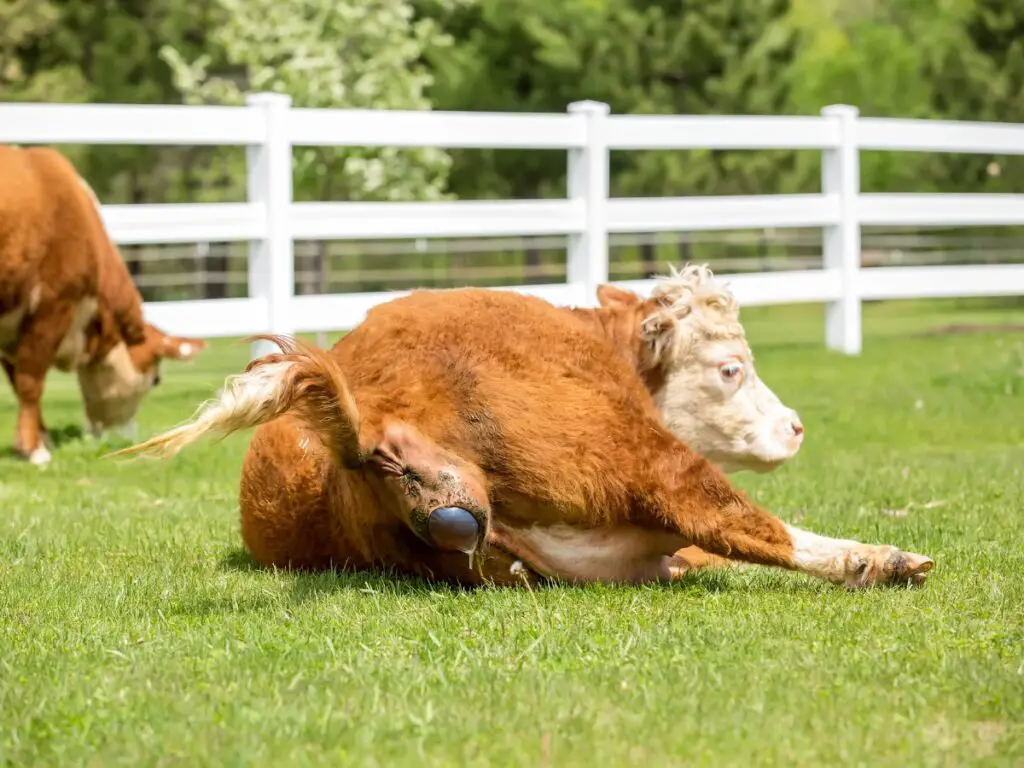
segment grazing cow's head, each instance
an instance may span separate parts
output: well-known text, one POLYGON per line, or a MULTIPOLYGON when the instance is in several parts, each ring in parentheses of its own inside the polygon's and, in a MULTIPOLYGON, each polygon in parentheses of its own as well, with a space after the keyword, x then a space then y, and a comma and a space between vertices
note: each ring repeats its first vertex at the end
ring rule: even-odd
POLYGON ((161 382, 161 363, 163 359, 187 360, 206 347, 206 343, 200 339, 171 336, 150 324, 146 324, 144 342, 130 346, 118 342, 106 355, 76 369, 90 428, 96 436, 108 429, 123 429, 129 432, 133 431, 133 421, 144 395, 161 382))
MULTIPOLYGON (((770 471, 796 455, 803 440, 803 427, 797 413, 784 405, 755 372, 753 356, 740 323, 738 304, 730 291, 716 281, 707 266, 689 265, 660 280, 647 303, 651 310, 641 322, 642 352, 641 367, 647 372, 653 395, 667 427, 691 448, 728 472, 748 469, 760 472, 770 471)), ((633 306, 643 301, 638 295, 610 286, 601 286, 598 299, 603 306, 633 306)))

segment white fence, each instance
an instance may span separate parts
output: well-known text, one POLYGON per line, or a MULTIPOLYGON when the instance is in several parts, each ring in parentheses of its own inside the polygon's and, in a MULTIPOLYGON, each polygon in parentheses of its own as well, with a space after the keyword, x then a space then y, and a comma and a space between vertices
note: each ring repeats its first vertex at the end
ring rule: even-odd
MULTIPOLYGON (((245 107, 109 105, 0 105, 0 142, 34 144, 240 145, 248 147, 248 202, 235 204, 107 205, 102 213, 112 235, 120 244, 250 241, 249 298, 146 303, 147 318, 177 333, 211 337, 347 329, 359 323, 372 305, 395 297, 399 292, 294 296, 294 240, 562 235, 568 236, 567 282, 511 288, 561 304, 594 305, 597 284, 608 281, 608 234, 620 233, 757 228, 823 227, 823 269, 730 276, 741 305, 826 302, 826 345, 853 355, 861 350, 861 300, 869 299, 1024 295, 1024 265, 862 268, 859 232, 864 225, 970 226, 1024 224, 1024 194, 861 194, 859 188, 859 150, 1024 154, 1024 126, 984 123, 860 118, 854 106, 830 106, 816 117, 611 116, 606 104, 588 101, 570 104, 567 114, 517 114, 299 109, 281 94, 255 94, 245 107), (553 200, 386 203, 292 202, 292 146, 366 146, 534 149, 562 149, 568 152, 568 198, 553 200), (821 194, 633 199, 609 198, 609 151, 695 149, 816 149, 824 154, 821 194)), ((652 288, 647 280, 616 283, 643 292, 652 288)))

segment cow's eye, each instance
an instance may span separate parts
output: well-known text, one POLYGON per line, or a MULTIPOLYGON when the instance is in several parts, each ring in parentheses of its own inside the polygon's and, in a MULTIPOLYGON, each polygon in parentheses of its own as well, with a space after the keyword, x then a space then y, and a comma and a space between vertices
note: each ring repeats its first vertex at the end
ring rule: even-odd
POLYGON ((742 371, 742 366, 740 363, 732 362, 721 365, 720 368, 720 374, 725 381, 735 381, 739 376, 742 371))

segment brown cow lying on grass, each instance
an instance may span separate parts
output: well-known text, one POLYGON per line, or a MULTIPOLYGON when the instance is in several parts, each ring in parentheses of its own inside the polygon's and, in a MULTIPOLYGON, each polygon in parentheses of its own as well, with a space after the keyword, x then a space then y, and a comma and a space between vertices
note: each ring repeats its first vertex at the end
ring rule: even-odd
POLYGON ((768 469, 796 453, 801 437, 795 415, 758 381, 731 296, 716 288, 706 270, 695 269, 664 282, 656 296, 657 309, 643 320, 636 366, 607 338, 601 313, 562 310, 536 298, 482 289, 418 292, 377 307, 329 352, 275 337, 283 352, 254 361, 188 423, 118 454, 171 455, 208 433, 229 433, 259 424, 244 462, 240 495, 243 540, 258 562, 285 567, 358 569, 377 566, 465 584, 507 584, 551 578, 579 581, 647 582, 676 576, 671 557, 688 545, 733 560, 797 570, 851 587, 923 581, 933 561, 895 548, 824 537, 784 524, 734 489, 716 465, 695 452, 696 444, 723 464, 735 461, 768 469), (695 393, 702 393, 700 409, 690 408, 695 393))
POLYGON ((173 337, 144 322, 141 298, 118 251, 105 230, 95 195, 69 162, 53 149, 0 146, 0 362, 17 395, 19 411, 14 441, 15 451, 39 466, 50 460, 40 405, 46 374, 51 367, 77 374, 90 430, 95 434, 114 427, 129 429, 144 394, 159 381, 161 358, 188 359, 205 346, 202 340, 173 337))

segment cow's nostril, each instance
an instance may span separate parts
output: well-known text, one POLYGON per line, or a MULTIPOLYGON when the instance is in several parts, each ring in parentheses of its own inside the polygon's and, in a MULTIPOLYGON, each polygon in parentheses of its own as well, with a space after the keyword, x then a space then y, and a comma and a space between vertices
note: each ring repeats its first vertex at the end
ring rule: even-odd
POLYGON ((792 422, 792 429, 795 436, 799 436, 804 434, 804 429, 803 425, 799 422, 792 422))

